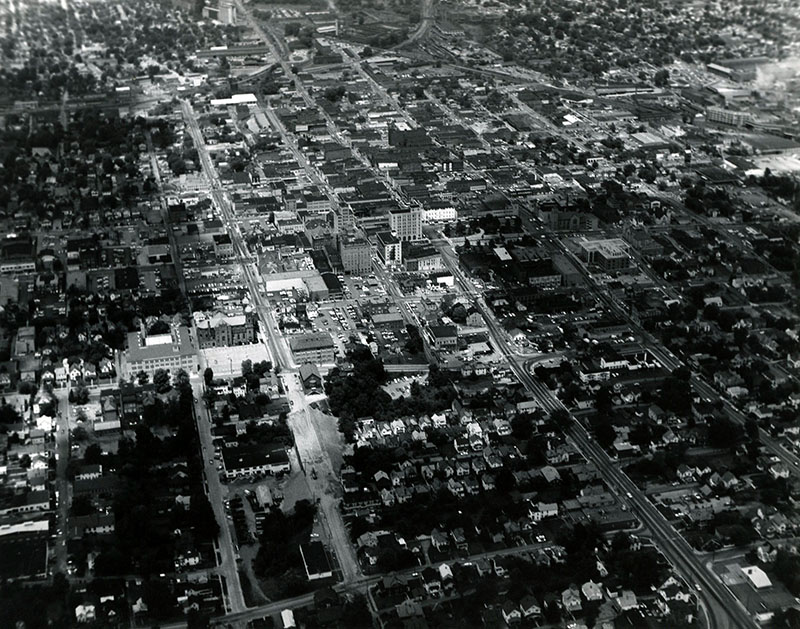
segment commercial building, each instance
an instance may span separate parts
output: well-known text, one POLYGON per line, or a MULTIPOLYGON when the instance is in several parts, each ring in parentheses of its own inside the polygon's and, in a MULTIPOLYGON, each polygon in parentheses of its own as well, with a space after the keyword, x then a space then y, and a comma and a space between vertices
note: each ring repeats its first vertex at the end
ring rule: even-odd
POLYGON ((293 355, 297 363, 311 362, 319 364, 322 363, 332 363, 334 360, 334 343, 328 333, 313 333, 311 334, 298 335, 290 338, 290 345, 293 355))
POLYGON ((720 107, 708 107, 706 110, 706 122, 739 127, 747 123, 753 122, 754 118, 752 114, 748 112, 731 110, 720 107))
POLYGON ((428 328, 428 334, 431 344, 438 349, 453 350, 457 348, 458 340, 458 334, 456 326, 446 325, 441 325, 437 326, 432 326, 428 328))
POLYGON ((251 344, 256 341, 256 331, 253 317, 247 314, 227 315, 220 313, 201 312, 193 312, 193 317, 198 347, 202 349, 213 347, 225 347, 238 345, 251 344))
POLYGON ((362 237, 354 237, 352 238, 342 238, 340 244, 340 254, 343 267, 346 272, 358 275, 364 275, 369 273, 371 269, 371 247, 368 241, 362 237))
POLYGON ((184 326, 175 326, 166 334, 149 335, 144 331, 128 333, 128 348, 125 352, 125 363, 128 374, 135 374, 142 370, 151 376, 158 369, 165 369, 172 372, 182 368, 191 373, 197 371, 197 348, 188 328, 184 326))
POLYGON ((318 580, 333 577, 333 570, 325 549, 322 543, 316 540, 308 543, 300 545, 300 551, 307 577, 309 581, 318 580))
POLYGON ((224 472, 228 480, 246 476, 251 476, 288 473, 291 469, 288 454, 284 448, 269 450, 261 446, 237 446, 222 449, 222 460, 224 472))
POLYGON ((228 25, 235 25, 237 22, 237 9, 232 0, 219 0, 202 8, 202 17, 218 21, 223 24, 228 25))
POLYGON ((389 266, 402 264, 402 244, 399 238, 390 232, 381 232, 375 235, 378 256, 384 264, 389 266))
POLYGON ((440 253, 431 245, 410 245, 403 254, 404 264, 407 271, 414 272, 430 272, 443 270, 445 267, 440 253))
POLYGON ((422 239, 422 218, 423 212, 420 208, 414 207, 412 208, 394 208, 389 211, 389 223, 391 231, 402 241, 414 241, 422 239))
POLYGON ((0 525, 0 579, 41 578, 47 576, 47 571, 49 524, 47 520, 29 521, 16 524, 6 524, 0 525))
POLYGON ((619 238, 592 240, 583 239, 578 243, 581 250, 581 257, 587 262, 598 266, 605 271, 623 270, 629 267, 630 261, 628 250, 629 246, 625 241, 619 238))

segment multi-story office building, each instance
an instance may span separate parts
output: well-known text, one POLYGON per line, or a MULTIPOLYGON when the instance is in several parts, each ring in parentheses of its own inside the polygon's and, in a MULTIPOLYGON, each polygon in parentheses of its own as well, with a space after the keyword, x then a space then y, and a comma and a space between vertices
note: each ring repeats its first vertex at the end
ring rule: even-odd
POLYGON ((394 208, 389 211, 389 222, 391 231, 402 241, 413 241, 420 240, 422 236, 422 216, 423 212, 420 208, 415 207, 411 208, 394 208))
POLYGON ((346 272, 360 275, 369 274, 371 267, 371 261, 372 253, 370 243, 364 238, 359 236, 352 238, 342 238, 340 241, 340 254, 343 267, 346 272))

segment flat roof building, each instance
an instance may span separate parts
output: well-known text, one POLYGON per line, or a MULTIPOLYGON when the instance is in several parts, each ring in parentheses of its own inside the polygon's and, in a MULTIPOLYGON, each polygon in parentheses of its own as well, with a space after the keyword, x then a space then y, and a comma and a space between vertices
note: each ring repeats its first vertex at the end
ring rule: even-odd
POLYGON ((128 375, 143 371, 151 375, 158 369, 165 369, 169 371, 175 371, 183 369, 190 373, 197 372, 197 348, 188 328, 184 326, 174 326, 167 334, 149 335, 144 331, 128 333, 128 347, 125 353, 125 363, 128 375))
POLYGON ((332 363, 334 360, 334 344, 330 335, 324 332, 299 335, 295 336, 290 339, 290 345, 293 355, 297 363, 312 362, 317 364, 326 363, 332 363))

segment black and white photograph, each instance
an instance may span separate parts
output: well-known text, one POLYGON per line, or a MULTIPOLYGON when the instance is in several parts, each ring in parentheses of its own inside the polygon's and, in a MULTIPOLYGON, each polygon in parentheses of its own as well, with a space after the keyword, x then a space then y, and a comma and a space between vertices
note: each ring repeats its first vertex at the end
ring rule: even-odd
POLYGON ((800 4, 793 0, 0 0, 0 629, 800 629, 800 4))

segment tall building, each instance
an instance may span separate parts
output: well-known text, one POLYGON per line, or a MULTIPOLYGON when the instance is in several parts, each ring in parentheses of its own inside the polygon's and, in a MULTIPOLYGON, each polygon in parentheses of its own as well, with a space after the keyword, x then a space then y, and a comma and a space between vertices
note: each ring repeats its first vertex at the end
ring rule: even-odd
POLYGON ((343 237, 340 241, 340 254, 343 268, 346 272, 358 275, 364 275, 369 273, 371 269, 371 247, 368 241, 360 236, 347 238, 343 237))
POLYGON ((391 231, 402 241, 414 241, 422 239, 422 217, 423 211, 416 206, 411 208, 394 208, 389 211, 389 221, 391 231))
POLYGON ((390 232, 379 232, 375 237, 378 256, 385 265, 389 266, 402 264, 402 243, 395 235, 390 232))
POLYGON ((716 123, 733 126, 741 126, 749 122, 753 122, 754 118, 752 114, 748 112, 731 110, 719 107, 708 107, 706 110, 706 122, 716 123))

